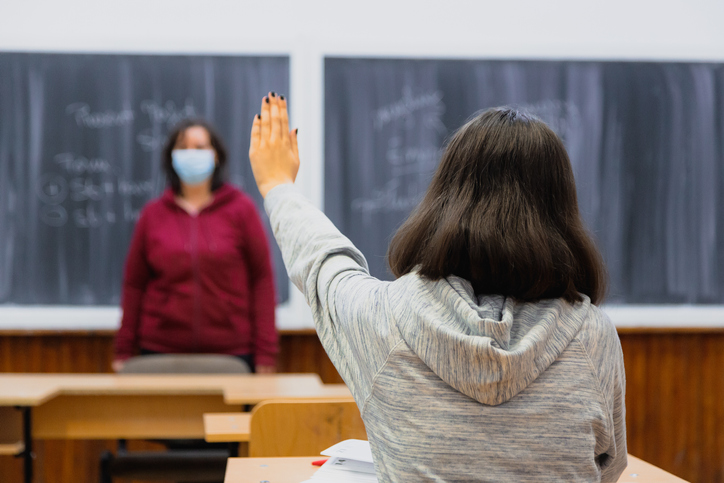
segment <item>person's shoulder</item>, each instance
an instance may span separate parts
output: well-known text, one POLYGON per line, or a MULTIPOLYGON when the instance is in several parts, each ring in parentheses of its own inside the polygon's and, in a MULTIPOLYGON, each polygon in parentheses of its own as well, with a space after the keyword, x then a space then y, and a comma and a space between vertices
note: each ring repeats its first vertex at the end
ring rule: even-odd
POLYGON ((587 330, 597 337, 612 337, 618 340, 617 330, 607 313, 599 307, 589 301, 586 305, 586 311, 583 330, 587 330))
POLYGON ((248 194, 241 189, 229 183, 224 183, 214 192, 214 196, 221 202, 235 206, 254 206, 254 201, 248 194))
POLYGON ((226 183, 219 188, 219 194, 223 199, 228 208, 238 213, 244 218, 251 216, 258 216, 258 210, 256 204, 251 196, 237 187, 227 183, 226 183))
POLYGON ((145 217, 157 215, 162 212, 168 211, 169 205, 174 203, 174 194, 170 188, 166 188, 161 195, 148 201, 141 210, 140 215, 141 217, 145 217))
POLYGON ((594 304, 588 303, 587 312, 580 331, 576 337, 584 347, 593 365, 598 368, 599 372, 610 368, 618 364, 623 364, 621 346, 617 330, 614 324, 604 310, 594 304))

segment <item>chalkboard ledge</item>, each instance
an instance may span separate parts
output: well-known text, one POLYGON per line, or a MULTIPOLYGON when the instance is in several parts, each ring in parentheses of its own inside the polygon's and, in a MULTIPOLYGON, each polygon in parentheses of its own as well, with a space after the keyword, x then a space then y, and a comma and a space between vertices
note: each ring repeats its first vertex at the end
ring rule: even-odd
POLYGON ((605 305, 601 307, 614 323, 620 333, 647 332, 683 332, 724 331, 724 305, 605 305))
MULTIPOLYGON (((50 306, 0 305, 0 333, 18 332, 48 332, 61 331, 84 332, 114 332, 119 328, 121 316, 120 307, 108 306, 81 307, 77 306, 50 306)), ((285 304, 277 307, 276 311, 277 327, 279 331, 306 332, 314 330, 309 309, 305 306, 301 311, 285 304)))
MULTIPOLYGON (((36 306, 0 305, 0 333, 7 334, 11 333, 46 332, 64 331, 69 332, 113 332, 118 329, 121 315, 119 307, 36 306)), ((704 305, 608 305, 603 307, 620 332, 683 332, 724 331, 724 306, 704 305)), ((307 313, 288 306, 278 306, 277 311, 277 326, 280 332, 312 332, 313 326, 307 313)))

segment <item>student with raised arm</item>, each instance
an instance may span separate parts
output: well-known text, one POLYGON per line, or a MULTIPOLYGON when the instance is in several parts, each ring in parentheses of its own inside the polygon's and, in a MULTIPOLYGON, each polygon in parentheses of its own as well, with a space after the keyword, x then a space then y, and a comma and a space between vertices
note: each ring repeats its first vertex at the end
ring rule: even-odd
POLYGON ((615 327, 597 305, 605 293, 605 270, 600 255, 585 230, 578 211, 574 178, 568 156, 560 139, 540 120, 509 108, 489 109, 465 124, 451 138, 424 199, 392 239, 388 261, 398 280, 386 283, 370 276, 364 256, 318 211, 292 187, 299 165, 296 131, 289 131, 285 99, 269 94, 253 124, 250 157, 254 174, 290 275, 311 306, 317 332, 332 361, 351 390, 365 422, 379 482, 457 481, 524 482, 563 481, 616 481, 627 465, 624 398, 625 378, 622 353, 615 327))

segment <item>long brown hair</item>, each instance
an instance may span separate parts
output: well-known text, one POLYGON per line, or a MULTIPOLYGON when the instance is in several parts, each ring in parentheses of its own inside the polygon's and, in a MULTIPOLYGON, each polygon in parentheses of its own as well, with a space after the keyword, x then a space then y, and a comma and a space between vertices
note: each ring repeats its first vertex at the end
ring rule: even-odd
POLYGON ((421 203, 395 234, 389 247, 388 259, 392 272, 399 277, 416 269, 421 276, 437 280, 453 274, 471 281, 476 294, 499 294, 527 301, 562 297, 570 302, 581 301, 581 294, 589 295, 593 303, 599 303, 606 293, 606 272, 601 256, 585 228, 579 213, 574 177, 568 155, 559 137, 541 120, 511 108, 504 107, 485 110, 459 129, 447 145, 439 166, 421 203))

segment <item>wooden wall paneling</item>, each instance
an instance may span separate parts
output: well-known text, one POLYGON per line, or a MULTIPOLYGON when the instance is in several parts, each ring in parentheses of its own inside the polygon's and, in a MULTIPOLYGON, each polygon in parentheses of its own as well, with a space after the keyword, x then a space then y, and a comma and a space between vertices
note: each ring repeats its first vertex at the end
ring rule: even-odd
POLYGON ((343 383, 342 379, 324 350, 315 332, 311 330, 298 334, 281 334, 280 341, 280 353, 278 359, 278 371, 283 372, 313 372, 319 374, 324 383, 343 383))
MULTIPOLYGON (((709 481, 724 482, 724 335, 720 334, 716 336, 703 335, 701 343, 701 383, 702 393, 700 402, 702 418, 699 430, 701 435, 700 446, 701 450, 702 466, 708 470, 709 481)), ((703 478, 697 481, 708 481, 703 478)))
POLYGON ((644 459, 647 448, 642 437, 645 431, 647 413, 645 409, 648 404, 648 394, 645 388, 638 385, 633 385, 631 381, 645 381, 646 370, 645 365, 647 357, 644 352, 646 348, 643 340, 634 336, 621 337, 621 341, 627 378, 626 391, 626 415, 628 452, 644 459))
MULTIPOLYGON (((63 373, 111 373, 111 363, 113 356, 113 332, 74 333, 52 332, 3 335, 0 331, 0 372, 63 373)), ((280 353, 278 359, 278 368, 280 372, 311 372, 319 374, 324 383, 339 383, 343 382, 321 345, 318 338, 313 330, 290 333, 280 333, 280 353)))
POLYGON ((16 333, 9 335, 0 332, 0 372, 57 373, 102 373, 111 372, 111 363, 113 351, 113 334, 108 332, 72 333, 58 332, 26 333, 28 334, 16 333))
POLYGON ((724 370, 724 333, 621 333, 627 376, 627 423, 628 452, 691 482, 724 482, 724 370))
POLYGON ((657 405, 660 409, 659 414, 659 433, 662 440, 670 442, 657 457, 668 460, 672 467, 678 474, 689 469, 694 481, 701 481, 701 457, 698 442, 701 437, 701 411, 697 399, 701 397, 701 371, 696 369, 701 368, 700 344, 701 335, 687 335, 683 336, 666 335, 655 339, 660 342, 658 372, 655 364, 650 366, 651 378, 660 379, 661 391, 658 395, 657 405), (669 421, 668 425, 664 426, 663 421, 669 421))

